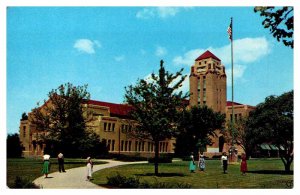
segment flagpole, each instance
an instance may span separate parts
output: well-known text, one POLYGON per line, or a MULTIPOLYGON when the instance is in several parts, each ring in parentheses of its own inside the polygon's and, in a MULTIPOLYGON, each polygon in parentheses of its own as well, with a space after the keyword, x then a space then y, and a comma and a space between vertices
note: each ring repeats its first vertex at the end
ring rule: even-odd
POLYGON ((232 146, 234 146, 234 79, 233 81, 234 77, 233 62, 233 19, 231 16, 231 40, 230 38, 231 42, 231 73, 232 73, 231 75, 232 79, 231 77, 232 83, 232 122, 231 120, 232 128, 232 146))

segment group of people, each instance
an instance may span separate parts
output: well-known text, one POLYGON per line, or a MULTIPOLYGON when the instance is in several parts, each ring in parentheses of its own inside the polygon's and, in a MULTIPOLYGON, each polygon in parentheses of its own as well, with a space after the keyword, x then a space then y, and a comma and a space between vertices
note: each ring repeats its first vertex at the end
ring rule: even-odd
MULTIPOLYGON (((48 178, 48 175, 50 171, 50 155, 46 154, 44 155, 43 156, 43 161, 42 174, 46 175, 45 176, 45 178, 48 178)), ((92 176, 93 168, 93 163, 91 157, 89 157, 85 160, 87 160, 87 179, 88 181, 91 180, 92 176)), ((60 152, 57 157, 58 163, 58 168, 60 173, 62 172, 66 172, 64 166, 64 155, 60 152)))
MULTIPOLYGON (((242 175, 245 175, 247 171, 247 161, 246 156, 244 153, 241 155, 240 170, 242 175)), ((227 174, 228 164, 228 157, 226 152, 223 152, 221 158, 221 165, 223 169, 223 173, 226 174, 227 174)), ((205 158, 202 152, 199 152, 198 167, 201 172, 204 172, 205 170, 205 158)), ((189 169, 191 173, 195 173, 196 168, 196 164, 195 162, 193 152, 190 157, 191 159, 189 165, 189 169)))

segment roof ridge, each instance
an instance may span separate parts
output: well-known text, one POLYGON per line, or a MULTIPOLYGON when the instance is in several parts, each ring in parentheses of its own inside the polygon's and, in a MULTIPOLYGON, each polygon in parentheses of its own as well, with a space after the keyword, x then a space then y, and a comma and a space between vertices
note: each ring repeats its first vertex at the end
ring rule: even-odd
POLYGON ((196 58, 195 62, 196 61, 204 59, 211 58, 215 59, 219 61, 222 61, 217 57, 213 54, 213 53, 208 50, 207 50, 197 58, 196 58))

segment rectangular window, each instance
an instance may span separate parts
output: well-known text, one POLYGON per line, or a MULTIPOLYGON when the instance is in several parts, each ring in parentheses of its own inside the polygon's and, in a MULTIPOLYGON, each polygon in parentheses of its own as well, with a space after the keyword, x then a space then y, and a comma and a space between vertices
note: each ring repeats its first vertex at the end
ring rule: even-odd
POLYGON ((112 130, 111 129, 111 123, 108 123, 108 131, 112 130))
POLYGON ((112 140, 108 140, 108 142, 107 147, 110 152, 111 141, 112 140))
POLYGON ((128 141, 125 141, 125 151, 128 151, 127 146, 128 148, 128 141))
POLYGON ((141 144, 143 143, 139 142, 138 147, 138 151, 141 151, 141 144))
POLYGON ((115 123, 112 123, 112 130, 114 133, 115 127, 115 123))
POLYGON ((138 141, 136 141, 135 144, 135 151, 138 151, 138 141))
POLYGON ((124 141, 122 139, 121 144, 121 151, 124 151, 124 141))
POLYGON ((115 145, 115 140, 112 140, 112 144, 111 151, 114 151, 115 145))
POLYGON ((107 124, 108 123, 104 122, 104 131, 108 130, 107 129, 107 124))
POLYGON ((242 120, 242 115, 243 114, 239 113, 239 120, 242 120))
POLYGON ((128 143, 128 151, 131 151, 131 146, 132 142, 130 140, 128 143))
POLYGON ((143 149, 145 149, 144 145, 145 147, 145 142, 143 140, 142 145, 142 151, 146 151, 143 149))
POLYGON ((235 121, 237 121, 237 114, 235 114, 235 121))

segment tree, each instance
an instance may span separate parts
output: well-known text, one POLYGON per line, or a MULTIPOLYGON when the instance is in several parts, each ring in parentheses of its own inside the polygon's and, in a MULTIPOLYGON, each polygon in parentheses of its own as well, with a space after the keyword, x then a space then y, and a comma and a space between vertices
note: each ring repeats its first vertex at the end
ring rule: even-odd
POLYGON ((22 157, 22 154, 23 146, 22 146, 20 141, 19 136, 16 132, 15 134, 8 134, 7 137, 7 158, 18 158, 22 157))
POLYGON ((28 115, 26 113, 27 112, 22 113, 21 120, 21 121, 28 120, 28 115))
POLYGON ((249 117, 247 123, 247 131, 250 131, 254 139, 257 144, 263 143, 267 143, 274 144, 278 148, 280 157, 285 167, 285 171, 288 172, 290 171, 290 167, 293 160, 294 141, 293 130, 293 119, 294 115, 293 106, 293 91, 291 91, 278 96, 270 96, 266 98, 264 102, 258 105, 254 111, 250 112, 249 117))
POLYGON ((284 7, 280 8, 270 7, 263 7, 259 6, 254 8, 254 12, 260 12, 260 16, 264 17, 265 18, 262 23, 262 24, 265 28, 269 28, 270 32, 272 33, 273 37, 277 39, 278 42, 282 41, 284 45, 293 48, 294 43, 293 38, 293 32, 294 28, 293 21, 294 17, 293 16, 293 7, 284 7))
POLYGON ((177 119, 177 110, 183 108, 183 99, 187 97, 187 95, 183 95, 182 91, 178 92, 178 88, 180 88, 185 78, 182 74, 183 69, 174 74, 167 72, 163 66, 163 62, 161 59, 159 73, 157 76, 153 72, 151 76, 151 81, 147 81, 143 79, 138 80, 136 86, 131 86, 125 87, 125 101, 134 108, 129 114, 136 123, 135 127, 131 134, 137 138, 153 140, 155 147, 155 175, 158 175, 159 142, 172 137, 176 133, 177 119))
POLYGON ((94 146, 86 143, 94 143, 97 139, 100 143, 100 138, 91 132, 87 130, 86 124, 88 117, 84 118, 84 111, 82 107, 83 102, 89 99, 90 95, 87 91, 87 85, 74 87, 71 83, 66 83, 68 84, 61 85, 56 89, 51 90, 48 95, 49 99, 48 101, 44 101, 44 105, 36 107, 32 112, 31 122, 39 132, 44 132, 40 137, 42 141, 46 144, 45 152, 55 154, 60 150, 63 150, 66 156, 73 157, 81 157, 85 156, 87 152, 92 151, 94 146))
POLYGON ((232 129, 232 125, 231 121, 228 121, 228 128, 227 126, 228 131, 225 132, 225 136, 227 141, 232 140, 232 134, 234 133, 235 143, 241 146, 245 152, 248 159, 251 155, 253 150, 255 150, 255 142, 254 137, 251 133, 251 131, 248 131, 247 128, 246 124, 248 120, 248 118, 244 117, 246 118, 240 118, 240 119, 235 121, 233 128, 234 128, 234 132, 233 133, 231 129, 230 131, 231 127, 232 129))
POLYGON ((215 112, 210 108, 206 106, 193 106, 190 110, 186 109, 182 111, 181 116, 180 124, 179 126, 180 132, 177 137, 175 146, 175 153, 179 156, 184 156, 192 152, 197 153, 199 150, 203 152, 206 146, 212 144, 212 137, 216 136, 215 132, 217 129, 222 130, 225 122, 225 115, 219 112, 215 112))

